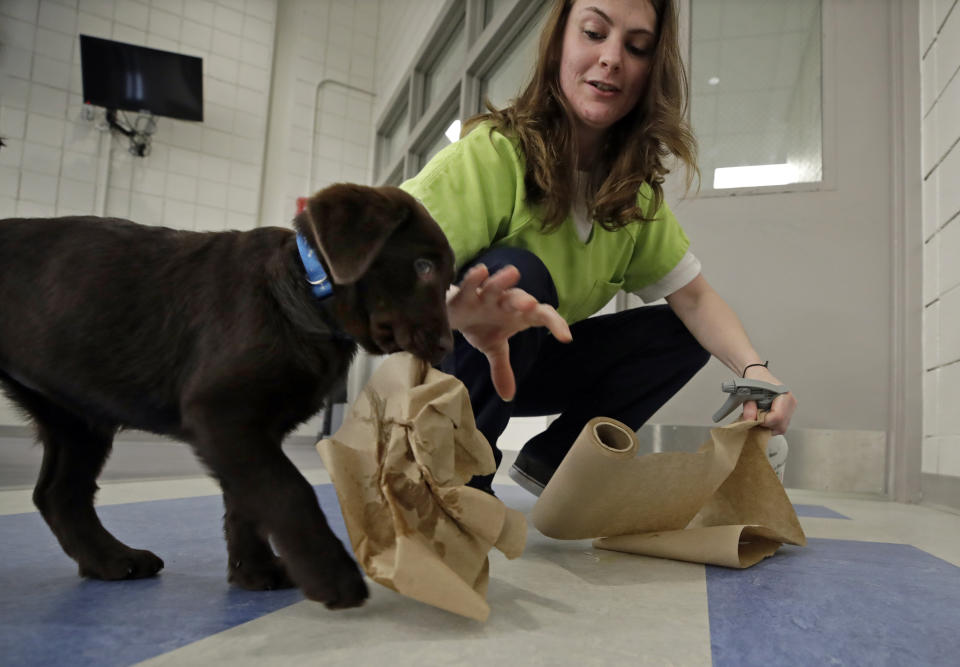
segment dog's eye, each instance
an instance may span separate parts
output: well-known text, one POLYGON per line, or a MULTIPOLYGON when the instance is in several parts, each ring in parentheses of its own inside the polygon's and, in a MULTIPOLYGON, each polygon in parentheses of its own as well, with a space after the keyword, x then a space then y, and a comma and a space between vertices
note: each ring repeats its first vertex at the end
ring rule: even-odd
POLYGON ((423 258, 417 258, 414 263, 414 267, 417 274, 420 278, 429 278, 435 272, 435 265, 431 260, 423 258))

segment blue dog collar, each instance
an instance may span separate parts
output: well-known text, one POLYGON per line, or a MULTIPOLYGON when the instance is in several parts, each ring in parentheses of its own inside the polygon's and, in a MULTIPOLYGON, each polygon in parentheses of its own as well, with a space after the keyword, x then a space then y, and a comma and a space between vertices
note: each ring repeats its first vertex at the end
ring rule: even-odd
POLYGON ((303 264, 307 274, 307 282, 310 283, 313 294, 319 299, 325 298, 331 294, 333 290, 326 271, 317 257, 315 252, 309 245, 306 239, 301 234, 297 233, 296 236, 299 253, 303 264))

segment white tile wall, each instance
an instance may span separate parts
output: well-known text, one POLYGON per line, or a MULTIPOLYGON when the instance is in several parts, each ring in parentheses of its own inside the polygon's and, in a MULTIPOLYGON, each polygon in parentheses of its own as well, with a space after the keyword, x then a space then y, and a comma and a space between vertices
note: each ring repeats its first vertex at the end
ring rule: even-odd
POLYGON ((94 213, 99 135, 91 122, 81 119, 82 95, 77 34, 82 33, 204 57, 205 122, 201 124, 159 118, 151 156, 135 160, 126 153, 126 139, 113 137, 106 213, 150 223, 202 229, 247 228, 258 224, 261 170, 266 132, 266 105, 272 67, 276 0, 77 0, 3 0, 0 4, 0 37, 6 46, 0 53, 4 82, 0 105, 0 133, 11 145, 0 154, 0 166, 17 171, 17 179, 8 179, 0 191, 0 217, 31 214, 94 213), (228 187, 231 161, 246 166, 243 196, 235 197, 227 216, 209 209, 226 205, 226 197, 201 195, 206 184, 228 187), (206 154, 222 160, 198 178, 206 154), (240 45, 245 41, 256 46, 244 50, 241 64, 240 45))
POLYGON ((924 417, 923 472, 960 477, 960 325, 960 4, 955 0, 921 0, 921 41, 922 103, 925 114, 923 125, 923 232, 925 240, 924 259, 924 417))
MULTIPOLYGON (((939 234, 939 292, 944 293, 957 287, 960 283, 960 218, 955 217, 942 228, 939 234)), ((960 180, 948 181, 960 190, 960 180)))
POLYGON ((940 364, 951 364, 960 361, 960 288, 955 288, 943 294, 939 302, 939 348, 938 355, 940 364))
POLYGON ((930 239, 937 230, 939 217, 938 196, 940 171, 934 171, 930 176, 923 181, 922 191, 923 203, 923 237, 925 241, 930 239))
POLYGON ((960 470, 960 436, 947 436, 939 438, 938 459, 937 463, 940 474, 953 474, 945 471, 949 471, 960 470))
POLYGON ((4 4, 4 14, 9 17, 18 19, 35 24, 37 19, 37 12, 39 4, 39 0, 7 0, 4 4))
MULTIPOLYGON (((77 35, 81 33, 200 56, 204 59, 205 122, 201 124, 159 118, 151 156, 142 160, 127 153, 125 139, 112 139, 105 214, 148 223, 207 230, 288 223, 297 197, 335 181, 369 182, 375 102, 392 92, 394 72, 401 75, 444 0, 288 0, 298 8, 297 25, 283 35, 295 43, 295 58, 282 72, 290 78, 290 135, 282 147, 283 196, 276 206, 261 202, 270 90, 277 88, 273 72, 277 0, 0 0, 0 71, 4 74, 0 99, 0 133, 9 143, 0 154, 0 217, 94 213, 101 133, 81 117, 82 93, 77 35), (377 41, 383 13, 395 19, 385 39, 377 41), (349 87, 378 93, 376 98, 349 87)), ((0 403, 0 424, 21 422, 0 403)))
POLYGON ((923 419, 925 436, 924 441, 936 436, 935 435, 939 430, 939 408, 938 404, 940 369, 934 369, 925 373, 923 383, 924 400, 923 403, 923 419))
POLYGON ((924 337, 924 370, 936 369, 940 364, 940 313, 941 303, 939 300, 924 309, 923 321, 924 337))
MULTIPOLYGON (((290 104, 289 122, 284 129, 283 183, 276 189, 281 192, 280 201, 268 202, 269 212, 279 218, 272 224, 285 224, 295 211, 296 199, 335 182, 346 181, 369 184, 375 83, 374 66, 378 16, 375 3, 370 0, 296 0, 292 5, 296 12, 296 27, 290 30, 294 48, 284 75, 289 76, 290 104)), ((263 78, 264 74, 242 63, 238 73, 239 80, 263 78)), ((244 25, 245 34, 255 43, 262 28, 253 20, 244 25)))
MULTIPOLYGON (((112 138, 105 215, 133 218, 139 222, 205 230, 255 227, 258 220, 277 0, 0 0, 0 134, 8 144, 0 153, 0 218, 16 216, 45 216, 95 213, 101 133, 83 117, 78 34, 86 34, 203 57, 206 122, 202 124, 159 118, 151 155, 142 159, 129 155, 125 137, 112 138)), ((22 420, 0 399, 0 424, 22 424, 22 420)))
MULTIPOLYGON (((960 403, 960 364, 955 363, 943 366, 940 370, 940 376, 937 400, 938 408, 937 418, 940 435, 947 435, 952 436, 960 434, 960 412, 957 408, 960 403)), ((941 474, 953 474, 953 472, 940 470, 941 474)))
POLYGON ((929 437, 924 439, 922 449, 922 458, 921 473, 938 474, 939 452, 940 439, 935 437, 929 437))

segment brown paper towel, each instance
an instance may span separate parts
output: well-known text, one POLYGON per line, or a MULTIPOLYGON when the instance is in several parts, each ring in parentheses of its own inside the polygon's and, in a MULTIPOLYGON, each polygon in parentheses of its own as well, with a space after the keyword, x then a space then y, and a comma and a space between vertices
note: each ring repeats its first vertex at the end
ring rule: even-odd
POLYGON ((806 540, 790 500, 766 458, 766 445, 771 433, 754 420, 711 429, 711 438, 695 453, 660 453, 637 457, 637 440, 632 430, 617 420, 601 417, 590 420, 535 504, 531 517, 535 526, 547 536, 562 539, 595 538, 594 547, 737 568, 746 568, 773 554, 782 543, 805 545, 806 540))
POLYGON ((509 558, 519 557, 526 543, 526 523, 523 515, 487 493, 463 485, 474 475, 494 473, 496 467, 491 448, 475 424, 467 392, 460 380, 435 370, 406 352, 388 356, 372 376, 361 396, 355 401, 338 432, 316 445, 334 483, 355 555, 368 577, 400 593, 457 614, 484 621, 490 612, 485 599, 488 581, 488 552, 494 545, 509 558))

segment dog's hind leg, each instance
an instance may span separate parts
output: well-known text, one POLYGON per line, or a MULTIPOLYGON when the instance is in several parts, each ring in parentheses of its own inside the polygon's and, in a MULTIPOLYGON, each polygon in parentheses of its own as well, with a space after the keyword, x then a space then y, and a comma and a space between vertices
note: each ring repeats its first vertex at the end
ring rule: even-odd
POLYGON ((243 515, 238 503, 227 493, 223 494, 225 508, 224 529, 228 552, 228 580, 244 589, 253 590, 269 590, 294 587, 295 585, 288 575, 282 561, 275 555, 268 542, 260 533, 255 521, 243 515))
POLYGON ((44 450, 40 474, 33 495, 33 501, 66 553, 78 563, 80 576, 110 580, 148 577, 156 574, 163 566, 163 561, 150 551, 133 549, 120 542, 103 527, 94 509, 94 497, 98 488, 96 481, 110 451, 115 429, 105 425, 93 423, 62 408, 38 393, 4 377, 4 385, 9 396, 26 411, 33 421, 44 450))

